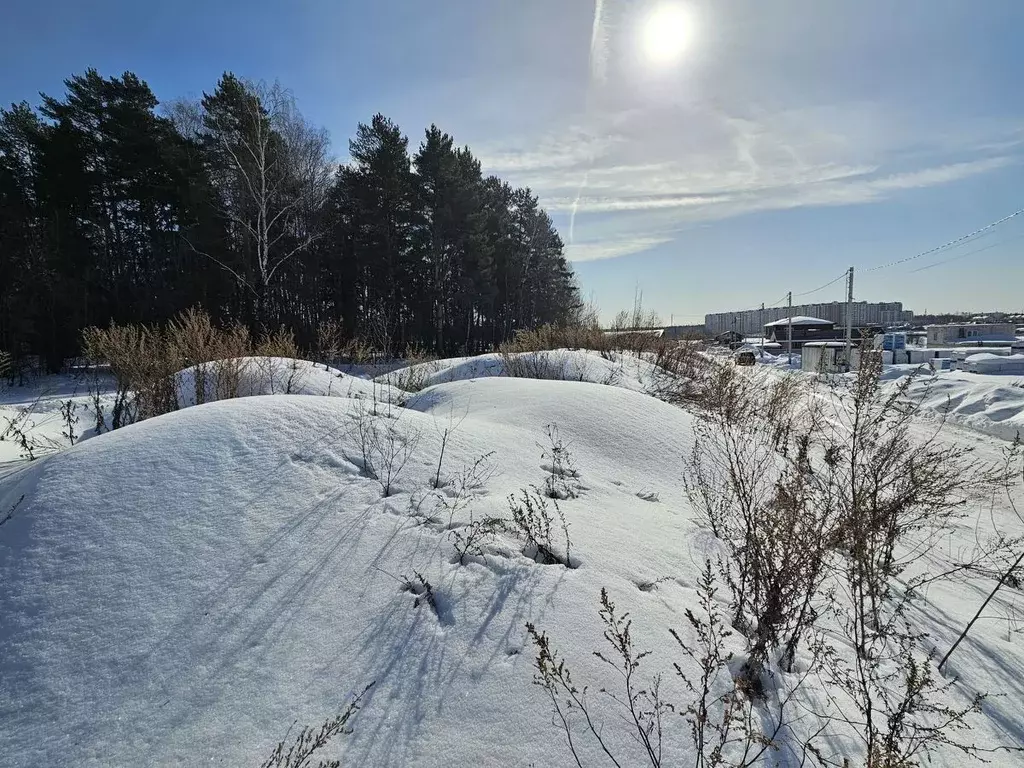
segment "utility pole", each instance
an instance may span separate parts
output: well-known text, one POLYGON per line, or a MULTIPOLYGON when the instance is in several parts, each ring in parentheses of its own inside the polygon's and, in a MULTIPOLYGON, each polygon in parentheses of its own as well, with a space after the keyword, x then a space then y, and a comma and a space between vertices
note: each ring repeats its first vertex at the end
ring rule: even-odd
POLYGON ((760 348, 761 357, 763 358, 764 354, 764 337, 765 329, 763 320, 764 308, 764 303, 762 302, 760 307, 759 322, 760 348))
POLYGON ((852 367, 851 349, 852 345, 852 313, 853 293, 854 267, 850 266, 848 272, 848 285, 846 315, 845 342, 845 357, 848 367, 852 367))
POLYGON ((790 291, 787 295, 788 316, 787 331, 787 350, 788 364, 791 368, 792 358, 792 292, 790 291))

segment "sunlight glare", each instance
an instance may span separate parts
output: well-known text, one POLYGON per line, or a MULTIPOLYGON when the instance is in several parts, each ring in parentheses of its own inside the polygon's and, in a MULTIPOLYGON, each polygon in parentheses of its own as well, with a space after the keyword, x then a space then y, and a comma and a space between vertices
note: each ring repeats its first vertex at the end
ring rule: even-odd
POLYGON ((674 2, 664 2, 654 8, 647 17, 643 26, 643 46, 646 56, 652 63, 662 66, 673 63, 688 49, 692 41, 694 31, 693 18, 685 6, 674 2))

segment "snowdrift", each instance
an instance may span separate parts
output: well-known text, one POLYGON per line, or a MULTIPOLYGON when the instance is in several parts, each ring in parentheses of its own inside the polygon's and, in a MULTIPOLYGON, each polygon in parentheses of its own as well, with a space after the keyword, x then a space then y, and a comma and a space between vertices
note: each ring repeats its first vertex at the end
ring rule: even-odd
POLYGON ((690 416, 644 395, 583 383, 493 379, 442 385, 419 395, 409 410, 395 409, 388 423, 418 447, 389 498, 382 500, 380 484, 361 473, 357 424, 366 401, 306 396, 249 397, 191 407, 102 435, 0 480, 0 510, 25 498, 0 533, 0 749, 10 764, 131 765, 258 764, 294 722, 317 723, 341 709, 349 692, 377 682, 352 735, 338 742, 348 764, 382 766, 558 763, 565 754, 542 693, 531 684, 531 649, 525 645, 524 621, 540 620, 583 660, 580 674, 596 670, 588 654, 601 641, 595 622, 599 589, 606 585, 637 618, 637 627, 653 633, 678 623, 703 553, 688 551, 694 528, 675 483, 679 457, 689 449, 690 416), (449 516, 432 512, 431 488, 445 427, 450 429, 441 475, 453 474, 491 450, 494 473, 474 494, 477 515, 507 511, 506 496, 546 477, 538 444, 552 421, 570 445, 580 470, 581 497, 563 502, 580 568, 541 565, 525 557, 510 539, 484 561, 454 566, 445 534, 449 516), (432 583, 441 609, 437 617, 400 587, 416 570, 432 583), (671 573, 659 594, 636 587, 671 573))
POLYGON ((942 371, 933 375, 924 374, 916 376, 907 393, 920 403, 923 409, 965 427, 1006 440, 1013 440, 1018 434, 1024 439, 1024 386, 1014 386, 1014 378, 957 371, 942 371))
POLYGON ((400 387, 418 389, 444 383, 490 377, 505 377, 586 382, 614 386, 639 392, 650 391, 660 373, 650 361, 627 354, 562 349, 534 352, 515 353, 507 356, 496 353, 483 354, 475 357, 453 358, 422 363, 396 370, 376 380, 400 387))
POLYGON ((333 368, 304 360, 275 357, 246 357, 208 362, 184 369, 175 374, 175 386, 179 407, 186 407, 227 398, 281 394, 375 398, 379 400, 392 400, 396 394, 390 387, 347 375, 333 368))
MULTIPOLYGON (((325 753, 353 766, 571 765, 563 733, 552 725, 550 701, 532 681, 534 651, 523 626, 530 621, 549 634, 579 682, 598 688, 616 680, 592 651, 605 648, 597 612, 601 588, 631 617, 637 645, 647 651, 645 675, 662 672, 665 699, 687 703, 671 664, 698 671, 679 651, 668 629, 687 630, 686 610, 697 608, 696 585, 706 559, 719 555, 719 545, 697 524, 681 490, 682 457, 693 449, 691 414, 621 386, 492 376, 440 383, 408 397, 405 408, 366 398, 268 394, 193 406, 108 433, 0 477, 0 515, 15 510, 0 532, 0 752, 11 765, 259 765, 294 723, 315 725, 342 710, 353 693, 374 682, 353 730, 325 753), (574 459, 576 496, 559 501, 572 537, 571 567, 542 564, 512 535, 502 534, 460 566, 450 539, 471 517, 508 516, 509 498, 551 476, 546 430, 552 423, 574 459), (366 448, 368 434, 406 461, 387 498, 367 468, 382 458, 366 448), (418 574, 432 585, 436 611, 405 585, 418 574), (483 469, 461 494, 458 478, 475 465, 483 469)), ((945 672, 962 678, 948 696, 960 705, 971 690, 999 692, 974 724, 980 744, 1021 744, 1024 653, 1009 619, 979 621, 945 672)), ((933 587, 915 620, 935 648, 947 649, 993 585, 983 573, 933 587)), ((1006 508, 985 506, 949 543, 950 552, 971 547, 983 525, 1013 532, 1018 522, 1006 508)), ((615 704, 601 698, 601 726, 610 747, 643 763, 615 704)), ((694 764, 685 724, 673 718, 666 732, 664 765, 694 764)), ((801 713, 827 706, 826 692, 813 682, 800 702, 801 713)), ((855 736, 838 731, 822 738, 839 755, 857 750, 855 736)), ((1002 444, 975 435, 978 461, 997 462, 1002 444)), ((604 765, 598 745, 584 739, 578 746, 585 765, 604 765)), ((951 749, 930 759, 939 768, 963 765, 961 754, 951 749)), ((769 752, 765 765, 798 764, 798 754, 769 752)), ((992 765, 1007 768, 1019 762, 1016 753, 992 753, 992 765)), ((742 639, 735 633, 727 649, 742 654, 742 639)), ((794 679, 780 674, 782 689, 794 679)))

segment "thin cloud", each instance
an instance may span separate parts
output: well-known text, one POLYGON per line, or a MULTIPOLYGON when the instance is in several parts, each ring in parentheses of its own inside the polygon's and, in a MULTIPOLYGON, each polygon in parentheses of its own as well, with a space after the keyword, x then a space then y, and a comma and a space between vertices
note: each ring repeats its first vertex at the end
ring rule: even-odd
POLYGON ((623 239, 581 243, 577 242, 566 246, 565 254, 568 259, 575 262, 583 262, 617 258, 642 252, 672 241, 672 237, 639 237, 632 239, 623 239))
POLYGON ((1013 163, 1013 157, 1001 156, 971 161, 948 164, 901 174, 895 174, 868 182, 872 189, 880 191, 912 189, 944 184, 1005 167, 1013 163))
MULTIPOLYGON (((904 191, 951 183, 1020 161, 1011 151, 1020 128, 977 137, 961 145, 963 157, 955 157, 948 145, 948 134, 936 134, 930 151, 927 132, 913 132, 913 144, 907 144, 909 132, 901 125, 888 132, 883 112, 861 104, 841 107, 731 115, 717 109, 691 107, 660 110, 656 115, 633 112, 605 116, 607 135, 571 130, 549 134, 528 151, 497 151, 483 157, 484 166, 533 189, 552 212, 578 212, 577 234, 586 235, 588 217, 629 217, 644 212, 665 212, 679 224, 709 222, 759 211, 805 207, 850 205, 880 201, 904 191), (588 167, 586 189, 577 197, 580 180, 588 167)), ((651 232, 642 230, 636 236, 602 247, 584 241, 576 250, 582 260, 635 253, 651 232)))

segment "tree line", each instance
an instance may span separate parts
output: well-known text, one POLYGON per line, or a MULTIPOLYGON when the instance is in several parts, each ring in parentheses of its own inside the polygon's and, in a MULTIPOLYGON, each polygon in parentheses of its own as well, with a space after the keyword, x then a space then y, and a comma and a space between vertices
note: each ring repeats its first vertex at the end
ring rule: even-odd
POLYGON ((197 305, 221 322, 238 321, 258 333, 286 326, 304 346, 312 344, 324 323, 337 323, 345 338, 373 336, 398 353, 410 344, 439 355, 491 349, 521 329, 564 322, 580 307, 579 292, 559 235, 533 192, 484 174, 472 152, 432 124, 414 153, 400 127, 380 113, 357 127, 345 164, 334 163, 327 131, 307 123, 286 89, 224 74, 211 94, 161 105, 147 84, 132 73, 107 79, 93 69, 67 79, 63 97, 43 96, 37 108, 23 102, 0 110, 0 347, 16 359, 38 354, 51 371, 79 352, 81 329, 115 323, 158 323, 197 305))

